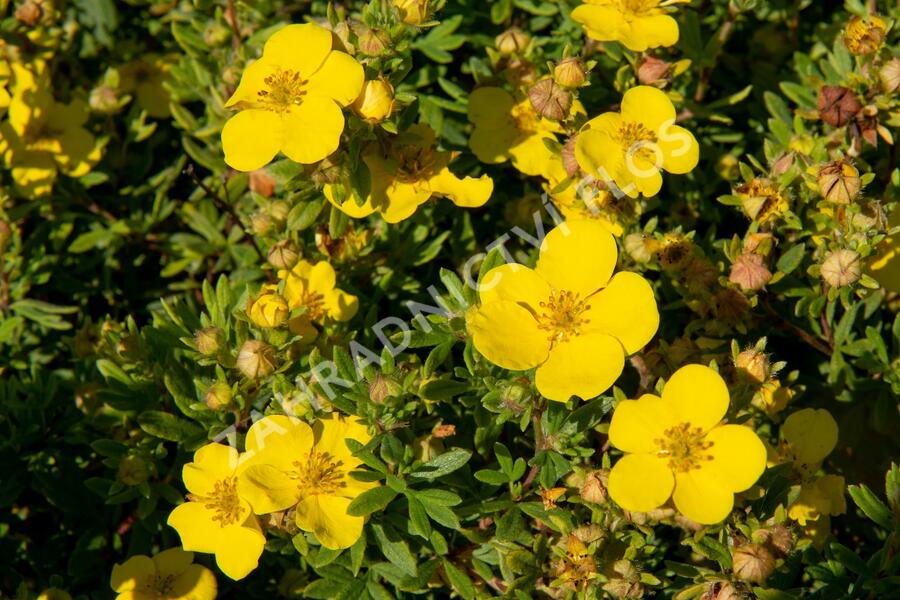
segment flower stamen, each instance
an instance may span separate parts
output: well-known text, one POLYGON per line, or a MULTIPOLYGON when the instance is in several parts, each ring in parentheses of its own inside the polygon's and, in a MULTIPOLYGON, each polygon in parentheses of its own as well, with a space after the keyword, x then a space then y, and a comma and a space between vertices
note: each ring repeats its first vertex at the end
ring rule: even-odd
POLYGON ((337 460, 328 453, 320 453, 312 450, 306 462, 294 461, 295 472, 294 476, 298 482, 298 487, 303 494, 326 494, 347 486, 342 470, 342 462, 337 460))
POLYGON ((217 512, 211 519, 219 524, 221 528, 238 522, 241 517, 241 512, 240 498, 237 491, 237 477, 229 477, 215 483, 212 493, 205 495, 188 494, 188 500, 203 503, 205 508, 217 512))
POLYGON ((566 291, 553 291, 547 301, 538 303, 542 311, 537 317, 539 329, 550 332, 549 338, 550 342, 562 342, 569 336, 577 334, 580 327, 590 322, 589 320, 581 315, 591 307, 580 299, 576 292, 566 291))
POLYGON ((705 439, 705 431, 700 427, 692 427, 690 423, 683 422, 664 431, 664 436, 653 441, 660 448, 657 452, 657 456, 668 458, 668 465, 672 470, 683 473, 700 468, 702 462, 712 460, 713 456, 707 453, 714 443, 705 439))
POLYGON ((274 73, 266 77, 263 81, 267 88, 257 92, 259 102, 265 109, 280 113, 288 111, 291 107, 300 105, 305 94, 304 86, 307 82, 301 78, 300 73, 289 69, 278 68, 274 73))

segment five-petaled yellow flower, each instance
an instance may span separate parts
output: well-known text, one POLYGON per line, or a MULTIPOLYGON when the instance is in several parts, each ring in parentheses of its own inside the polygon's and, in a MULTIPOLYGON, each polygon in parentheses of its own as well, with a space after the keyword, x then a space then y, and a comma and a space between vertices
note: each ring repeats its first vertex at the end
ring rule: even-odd
POLYGON ((617 248, 613 236, 601 225, 593 221, 577 220, 563 223, 549 232, 543 240, 535 269, 516 264, 503 265, 488 272, 480 283, 480 305, 467 314, 467 325, 476 349, 492 363, 510 370, 526 370, 537 367, 535 381, 538 391, 550 400, 567 401, 572 395, 590 399, 608 389, 622 372, 625 356, 636 352, 646 345, 657 331, 659 316, 653 291, 649 283, 637 273, 623 272, 613 275, 617 259, 617 248))
MULTIPOLYGON (((481 87, 471 92, 468 102, 468 116, 474 127, 468 144, 480 161, 491 164, 511 161, 514 167, 526 175, 541 175, 548 179, 564 179, 566 175, 558 156, 547 147, 547 142, 557 143, 556 133, 563 131, 558 123, 541 117, 537 114, 528 99, 516 100, 511 94, 498 87, 481 87)), ((580 105, 573 104, 573 110, 580 110, 580 105)))
POLYGON ((181 474, 188 492, 188 501, 176 507, 168 517, 167 523, 178 532, 185 550, 215 554, 216 562, 223 573, 232 579, 241 579, 255 569, 265 544, 265 538, 247 500, 239 489, 238 478, 246 463, 236 449, 217 443, 211 443, 197 450, 194 455, 194 461, 185 465, 181 474))
POLYGON ((755 483, 766 467, 766 448, 755 432, 747 426, 721 423, 730 403, 728 387, 718 373, 706 366, 688 365, 676 371, 665 385, 661 397, 647 393, 637 400, 625 400, 616 407, 609 430, 609 439, 614 446, 626 453, 613 467, 608 482, 610 496, 622 507, 631 511, 646 512, 661 506, 671 497, 677 509, 685 516, 701 524, 713 524, 724 520, 733 508, 735 493, 748 489, 755 483))
POLYGON ((637 86, 624 93, 620 113, 610 112, 604 113, 585 124, 578 135, 576 146, 576 161, 585 172, 603 182, 612 183, 628 196, 637 197, 639 193, 649 196, 657 195, 662 185, 661 170, 677 174, 688 173, 698 164, 699 147, 695 138, 688 130, 674 124, 676 117, 674 106, 663 91, 649 86, 637 86))
POLYGON ((800 494, 788 509, 788 516, 803 526, 807 526, 809 522, 835 515, 843 514, 847 508, 844 493, 845 486, 843 477, 831 474, 817 475, 825 458, 832 452, 838 441, 838 425, 828 410, 807 408, 795 412, 788 416, 780 429, 783 442, 778 452, 781 458, 792 463, 793 469, 800 482, 800 494))
POLYGON ((493 189, 493 182, 488 176, 460 178, 453 174, 448 167, 452 153, 435 150, 436 138, 430 126, 414 125, 392 143, 372 144, 363 156, 371 176, 370 194, 360 206, 353 197, 340 202, 337 198, 338 190, 332 185, 325 186, 324 193, 331 203, 350 216, 356 218, 361 218, 378 211, 388 223, 396 223, 412 216, 416 210, 433 196, 446 197, 459 207, 479 207, 488 201, 493 189))
POLYGON ((247 433, 246 448, 249 460, 240 480, 256 513, 265 514, 294 508, 296 524, 301 529, 312 533, 323 546, 333 549, 347 548, 355 543, 362 533, 364 518, 347 514, 347 508, 354 497, 378 484, 356 480, 349 474, 362 464, 346 446, 345 440, 349 438, 365 444, 371 439, 364 426, 341 416, 332 416, 317 421, 312 427, 295 418, 284 416, 270 416, 257 421, 247 433))
POLYGON ((222 141, 226 164, 240 171, 253 171, 269 163, 279 151, 295 162, 308 163, 318 162, 337 150, 345 122, 342 110, 359 96, 364 80, 362 66, 346 53, 333 49, 332 32, 314 24, 294 24, 283 28, 271 36, 265 45, 262 57, 245 69, 238 87, 225 106, 240 109, 239 113, 229 119, 222 130, 222 141))
POLYGON ((113 590, 117 593, 116 600, 213 600, 217 593, 217 583, 212 571, 201 565, 193 564, 194 553, 185 551, 181 548, 170 548, 151 557, 143 555, 132 556, 122 564, 113 565, 110 583, 113 590))
POLYGON ((169 105, 171 98, 170 94, 164 84, 169 78, 169 73, 174 62, 172 58, 153 54, 149 54, 138 58, 124 65, 118 69, 120 78, 119 87, 122 91, 133 94, 139 107, 147 112, 149 116, 156 118, 167 118, 171 115, 169 105))
POLYGON ((322 261, 314 264, 301 259, 290 271, 283 270, 278 274, 285 281, 282 295, 290 309, 306 309, 302 314, 288 321, 288 326, 294 334, 302 336, 303 341, 311 341, 319 334, 313 324, 324 324, 327 319, 342 322, 352 319, 358 311, 358 298, 336 287, 336 272, 329 262, 322 261))
POLYGON ((671 46, 678 42, 679 32, 677 22, 665 12, 664 7, 677 1, 643 0, 586 0, 586 3, 575 8, 571 14, 572 19, 583 26, 589 38, 599 41, 618 41, 632 51, 643 52, 651 48, 671 46))

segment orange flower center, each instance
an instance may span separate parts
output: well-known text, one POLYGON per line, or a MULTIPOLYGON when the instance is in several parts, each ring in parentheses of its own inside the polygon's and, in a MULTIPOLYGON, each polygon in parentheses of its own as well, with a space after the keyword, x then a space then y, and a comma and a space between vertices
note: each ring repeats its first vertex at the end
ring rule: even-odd
POLYGON ((325 317, 324 297, 321 293, 309 290, 305 290, 301 295, 299 305, 306 308, 305 314, 310 320, 319 321, 325 317))
POLYGON ((552 291, 548 300, 539 304, 541 311, 537 317, 539 329, 549 332, 549 341, 554 342, 561 342, 573 335, 577 335, 579 328, 590 321, 582 315, 591 307, 585 301, 580 300, 577 293, 569 291, 552 291))
POLYGON ((304 86, 307 82, 301 78, 300 73, 289 69, 278 69, 263 80, 266 88, 257 92, 258 98, 262 108, 280 113, 288 111, 291 107, 300 105, 305 94, 304 86))
POLYGON ((684 422, 665 430, 662 438, 653 441, 659 448, 656 455, 668 458, 668 464, 671 469, 678 472, 687 472, 700 468, 702 462, 712 460, 713 456, 706 452, 713 446, 713 442, 706 440, 704 430, 699 427, 692 427, 690 423, 684 422))
POLYGON ((293 465, 296 470, 295 476, 298 481, 298 486, 303 494, 326 494, 345 487, 344 475, 340 468, 342 463, 327 453, 319 453, 312 450, 306 462, 295 461, 293 465))
POLYGON ((188 494, 189 501, 204 503, 204 507, 217 513, 211 518, 222 527, 233 524, 239 521, 241 517, 241 512, 240 498, 237 491, 237 478, 229 477, 215 483, 213 491, 208 495, 200 495, 188 494))

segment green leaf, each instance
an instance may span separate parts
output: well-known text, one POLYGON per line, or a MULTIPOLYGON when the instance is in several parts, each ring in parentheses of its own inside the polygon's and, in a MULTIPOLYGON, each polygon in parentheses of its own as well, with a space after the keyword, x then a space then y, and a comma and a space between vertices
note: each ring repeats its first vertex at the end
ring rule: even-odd
POLYGON ((862 484, 848 486, 848 490, 854 502, 867 517, 882 527, 890 531, 894 529, 897 525, 897 519, 887 506, 866 486, 862 484))
POLYGON ((466 573, 454 566, 448 559, 442 557, 442 565, 445 573, 450 584, 459 595, 466 600, 473 600, 476 596, 476 591, 473 583, 466 573))
POLYGON ((200 427, 188 421, 162 411, 145 411, 138 416, 137 421, 142 430, 155 437, 173 442, 183 442, 203 436, 204 432, 200 427))
POLYGON ((432 480, 443 476, 453 472, 464 466, 471 459, 472 451, 459 448, 455 448, 432 459, 411 473, 412 476, 432 480))
POLYGON ((365 491, 351 501, 347 508, 347 513, 353 516, 366 516, 374 512, 383 510, 397 495, 397 492, 386 486, 380 486, 365 491))
POLYGON ((802 242, 793 246, 783 253, 777 262, 776 266, 777 270, 783 273, 788 274, 795 270, 800 265, 805 254, 806 247, 802 242))
POLYGON ((401 539, 393 530, 386 531, 382 525, 377 523, 374 523, 369 526, 375 537, 376 541, 384 556, 393 564, 406 574, 412 577, 416 577, 417 573, 416 561, 411 552, 407 543, 401 539))

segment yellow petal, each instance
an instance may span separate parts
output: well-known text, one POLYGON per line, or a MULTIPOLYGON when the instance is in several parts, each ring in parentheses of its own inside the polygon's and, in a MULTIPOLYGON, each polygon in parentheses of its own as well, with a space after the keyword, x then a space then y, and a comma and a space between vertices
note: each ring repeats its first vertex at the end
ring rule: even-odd
POLYGON ((230 118, 222 129, 222 144, 226 164, 239 171, 249 172, 261 168, 270 162, 281 148, 283 135, 282 120, 276 113, 265 110, 243 110, 230 118))
POLYGON ((617 139, 618 131, 622 123, 621 114, 610 112, 606 112, 591 120, 583 126, 577 138, 575 152, 576 160, 581 168, 589 175, 601 181, 609 181, 620 168, 623 161, 624 151, 617 139))
POLYGON ((265 537, 260 531, 246 527, 234 525, 223 528, 215 554, 217 566, 225 575, 234 580, 238 580, 245 577, 258 566, 258 562, 265 545, 265 537))
POLYGON ((337 150, 345 123, 343 113, 334 100, 321 96, 310 96, 304 98, 300 105, 291 108, 283 117, 283 134, 280 150, 293 161, 305 164, 313 163, 323 159, 337 150))
POLYGON ((293 470, 293 462, 301 458, 308 457, 313 443, 313 433, 310 426, 296 418, 280 415, 274 415, 262 418, 253 424, 247 432, 245 443, 246 453, 248 457, 245 469, 250 469, 253 465, 268 464, 284 472, 289 472, 293 470))
POLYGON ((333 292, 325 296, 323 303, 330 319, 340 322, 344 322, 353 318, 358 311, 359 302, 357 297, 340 290, 334 290, 333 292))
POLYGON ((838 438, 838 425, 828 410, 807 408, 793 413, 787 417, 781 428, 781 434, 790 446, 796 461, 806 465, 815 465, 822 461, 835 448, 838 438))
POLYGON ((268 86, 265 82, 265 79, 277 72, 277 67, 267 60, 257 60, 246 67, 243 72, 238 86, 235 91, 225 104, 225 108, 251 108, 256 105, 259 98, 259 91, 268 91, 268 86))
POLYGON ((218 482, 233 475, 239 464, 239 454, 236 449, 222 444, 211 443, 195 451, 193 462, 185 464, 182 471, 182 475, 185 485, 189 492, 201 495, 207 495, 211 493, 218 482))
POLYGON ((184 550, 208 553, 214 553, 219 543, 221 528, 213 518, 217 516, 216 511, 206 508, 201 502, 185 502, 174 509, 170 514, 166 523, 178 532, 184 550))
POLYGON ((307 94, 323 96, 332 99, 342 106, 348 106, 360 95, 365 78, 362 66, 353 58, 344 52, 332 51, 321 66, 312 76, 304 88, 307 94))
POLYGON ((585 331, 606 333, 613 336, 621 342, 626 354, 633 354, 645 346, 655 336, 659 323, 659 315, 653 290, 648 281, 638 274, 630 272, 620 272, 614 275, 607 286, 588 299, 590 308, 582 315, 590 321, 583 327, 585 331))
POLYGON ((303 499, 298 505, 296 512, 296 524, 303 530, 312 532, 320 543, 325 547, 331 549, 340 549, 352 546, 362 534, 364 518, 347 515, 346 510, 350 503, 350 499, 333 496, 314 495, 303 499))
POLYGON ((332 265, 326 261, 321 261, 313 265, 308 275, 309 289, 314 292, 324 295, 330 293, 335 289, 336 283, 336 273, 332 265))
POLYGON ((609 6, 601 6, 589 4, 582 4, 574 9, 571 14, 572 20, 583 25, 588 36, 592 39, 600 41, 611 41, 620 39, 624 23, 620 12, 609 6))
POLYGON ((251 464, 241 475, 238 481, 239 495, 251 504, 254 514, 266 514, 288 509, 296 504, 300 498, 300 489, 297 481, 291 478, 288 474, 268 464, 251 464))
POLYGON ((468 101, 468 119, 477 126, 489 129, 495 129, 509 121, 515 101, 511 94, 498 87, 480 87, 470 93, 468 101))
POLYGON ((336 199, 335 192, 332 185, 325 185, 322 192, 331 204, 352 218, 363 218, 373 214, 376 210, 372 203, 371 197, 366 198, 366 201, 361 205, 357 204, 351 197, 340 203, 336 199))
POLYGON ((661 133, 659 142, 663 155, 663 169, 671 173, 680 174, 688 173, 695 168, 699 160, 699 146, 692 133, 682 127, 673 125, 668 127, 664 126, 659 129, 661 133))
POLYGON ((666 383, 662 393, 662 399, 672 405, 677 421, 690 423, 694 427, 698 427, 707 431, 720 422, 726 413, 730 401, 728 388, 721 376, 710 368, 702 365, 691 364, 679 368, 666 383))
POLYGON ((469 147, 478 159, 483 163, 492 164, 502 163, 510 159, 510 149, 519 141, 520 133, 512 124, 494 129, 477 125, 469 139, 469 147))
POLYGON ((701 524, 715 524, 727 518, 733 507, 734 497, 731 491, 719 484, 714 474, 707 470, 701 469, 697 469, 686 472, 679 472, 675 474, 675 486, 673 494, 673 500, 678 510, 685 516, 701 524))
POLYGON ((528 370, 537 366, 546 360, 550 347, 548 332, 539 329, 538 324, 533 315, 523 307, 511 301, 495 301, 467 312, 467 327, 476 349, 491 362, 503 368, 516 371, 528 370))
POLYGON ((655 87, 640 85, 627 90, 622 98, 621 111, 622 120, 626 122, 641 123, 655 135, 659 137, 661 125, 665 123, 674 123, 676 116, 675 108, 665 92, 655 87))
POLYGON ((540 252, 535 271, 555 289, 576 292, 582 299, 607 285, 615 267, 617 259, 617 248, 614 237, 601 225, 593 221, 582 220, 563 223, 552 230, 545 236, 540 248, 540 252))
POLYGON ((637 512, 647 512, 664 504, 671 496, 674 484, 673 474, 664 461, 651 454, 626 454, 614 465, 609 475, 608 488, 610 496, 618 505, 627 510, 637 512))
POLYGON ((674 46, 679 38, 679 29, 676 21, 668 15, 653 15, 640 18, 632 23, 623 31, 620 40, 627 48, 635 52, 643 52, 650 48, 674 46))
POLYGON ((382 192, 381 199, 377 194, 376 185, 373 180, 373 202, 377 205, 382 204, 381 213, 385 221, 389 223, 397 223, 413 215, 419 206, 426 202, 432 196, 432 191, 425 182, 409 183, 391 180, 389 184, 382 192))
POLYGON ((171 576, 176 577, 184 572, 193 562, 194 556, 192 552, 188 552, 179 547, 175 547, 161 552, 155 555, 152 559, 155 564, 157 574, 163 577, 171 576))
POLYGON ((263 52, 263 58, 267 63, 299 72, 303 79, 308 80, 320 67, 329 55, 333 40, 331 32, 316 24, 308 23, 306 24, 291 24, 272 34, 265 44, 263 52))
POLYGON ((361 464, 360 460, 352 455, 346 444, 346 439, 353 439, 365 446, 371 439, 366 426, 354 418, 346 418, 342 416, 332 414, 319 420, 313 426, 315 437, 315 451, 321 454, 326 453, 342 462, 342 467, 348 471, 361 464))
POLYGON ((536 370, 535 383, 539 392, 550 400, 565 402, 573 395, 586 399, 592 398, 607 390, 618 378, 624 367, 624 354, 621 344, 614 338, 605 334, 583 334, 559 343, 550 350, 548 359, 536 370))
POLYGON ((139 555, 128 558, 123 564, 115 564, 112 569, 110 585, 115 592, 120 593, 131 590, 143 585, 146 580, 154 578, 156 574, 156 565, 150 557, 142 555, 139 555))
POLYGON ((624 452, 649 453, 659 450, 654 440, 662 438, 665 430, 676 424, 674 412, 671 405, 657 396, 650 394, 645 394, 637 400, 624 400, 617 405, 613 414, 609 429, 609 442, 624 452))
POLYGON ((490 197, 493 190, 493 180, 486 175, 476 178, 471 177, 457 178, 448 168, 444 168, 429 181, 431 191, 449 198, 456 205, 462 207, 478 207, 484 205, 490 197))
POLYGON ((217 593, 217 582, 215 576, 211 570, 200 565, 190 565, 178 578, 173 581, 171 593, 180 600, 215 600, 217 593))
POLYGON ((741 492, 754 485, 766 468, 766 448, 757 434, 747 426, 730 424, 713 428, 705 437, 705 441, 713 444, 708 451, 713 460, 701 462, 701 469, 709 471, 721 486, 733 492, 741 492))
POLYGON ((486 273, 479 285, 479 299, 482 304, 489 304, 497 301, 504 300, 522 305, 534 312, 539 312, 541 303, 546 302, 551 294, 551 289, 548 283, 533 270, 525 266, 514 263, 509 263, 495 268, 486 273))
POLYGON ((516 169, 527 175, 538 175, 548 178, 557 173, 559 158, 547 146, 545 141, 556 141, 555 137, 551 134, 538 133, 520 135, 509 148, 508 152, 516 169))

